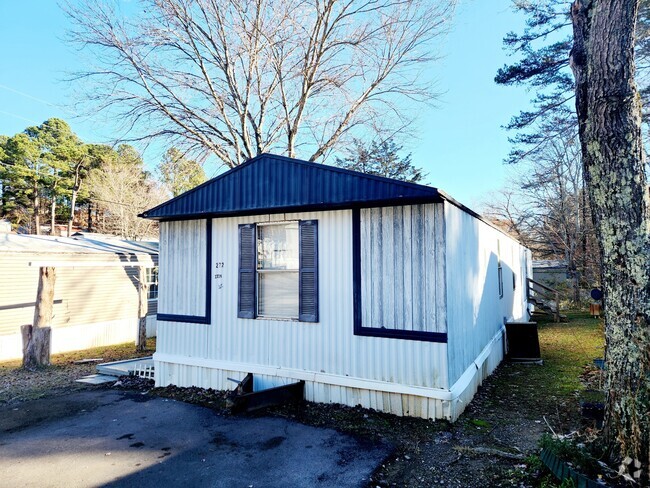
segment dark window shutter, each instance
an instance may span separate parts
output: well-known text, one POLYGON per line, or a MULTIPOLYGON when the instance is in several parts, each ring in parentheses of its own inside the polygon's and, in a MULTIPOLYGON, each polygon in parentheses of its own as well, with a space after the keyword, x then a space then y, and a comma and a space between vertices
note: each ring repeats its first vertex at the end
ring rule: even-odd
POLYGON ((257 259, 256 224, 244 224, 239 226, 239 275, 238 298, 238 318, 256 318, 256 279, 257 259))
POLYGON ((299 288, 299 320, 305 322, 319 322, 318 303, 318 220, 306 220, 300 221, 300 225, 299 288))

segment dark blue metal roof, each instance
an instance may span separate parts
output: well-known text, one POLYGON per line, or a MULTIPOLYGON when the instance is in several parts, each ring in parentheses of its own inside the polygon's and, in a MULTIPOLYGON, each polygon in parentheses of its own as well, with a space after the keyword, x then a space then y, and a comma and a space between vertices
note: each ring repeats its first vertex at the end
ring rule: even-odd
POLYGON ((268 154, 262 154, 229 171, 150 210, 144 212, 139 216, 157 220, 175 220, 213 216, 225 216, 310 210, 364 207, 437 202, 443 199, 436 188, 366 174, 317 163, 268 154))

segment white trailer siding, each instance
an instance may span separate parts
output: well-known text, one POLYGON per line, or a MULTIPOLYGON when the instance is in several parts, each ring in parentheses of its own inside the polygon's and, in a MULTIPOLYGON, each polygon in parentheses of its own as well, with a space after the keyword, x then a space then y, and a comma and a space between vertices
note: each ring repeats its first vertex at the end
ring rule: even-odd
MULTIPOLYGON (((526 250, 438 189, 267 154, 263 154, 180 196, 142 214, 161 223, 162 242, 159 327, 158 350, 155 355, 157 384, 232 389, 228 377, 240 379, 247 373, 254 373, 257 388, 304 379, 307 400, 366 406, 401 415, 456 419, 472 397, 481 381, 503 359, 504 319, 526 319, 526 250), (274 269, 256 269, 254 255, 256 244, 251 224, 295 220, 316 220, 307 224, 299 268, 301 314, 295 311, 297 299, 288 286, 276 288, 285 305, 305 322, 255 317, 255 277, 294 272, 288 260, 274 269), (318 284, 313 283, 313 235, 318 234, 318 284), (208 221, 188 220, 207 215, 208 221), (244 292, 238 297, 240 276, 244 292), (203 298, 211 304, 205 311, 203 298)), ((271 254, 281 261, 285 256, 295 260, 295 253, 279 239, 271 254)), ((270 251, 262 246, 263 257, 270 251)))
POLYGON ((526 320, 526 271, 525 258, 527 250, 515 240, 454 205, 445 204, 446 238, 447 304, 449 367, 449 381, 453 386, 470 367, 482 368, 484 364, 475 364, 482 352, 494 355, 490 361, 489 374, 503 357, 503 335, 504 320, 526 320), (503 297, 499 297, 498 268, 501 260, 503 283, 503 297), (515 285, 513 291, 513 272, 515 277, 515 285), (487 346, 490 350, 484 351, 487 346))
MULTIPOLYGON (((314 382, 308 389, 317 401, 336 402, 369 406, 377 404, 379 394, 382 404, 391 403, 382 396, 394 394, 390 411, 405 415, 404 405, 418 404, 418 416, 444 418, 449 412, 442 399, 447 389, 446 344, 442 343, 359 336, 354 335, 353 311, 352 242, 352 210, 265 215, 214 219, 212 223, 212 319, 210 325, 159 321, 156 358, 158 384, 196 385, 222 389, 232 389, 225 375, 214 371, 229 371, 238 379, 248 372, 260 374, 272 384, 282 383, 293 377, 314 382), (318 232, 320 321, 316 323, 281 320, 237 318, 238 260, 238 224, 299 219, 318 219, 318 232), (369 391, 362 394, 354 391, 359 389, 369 391), (216 263, 223 263, 223 267, 216 269, 216 263)), ((162 301, 178 272, 180 280, 195 267, 197 275, 205 268, 191 259, 187 253, 176 254, 172 248, 164 250, 167 241, 161 240, 160 310, 167 306, 162 301)), ((190 232, 194 223, 187 221, 174 222, 175 232, 184 233, 178 226, 187 225, 190 232)), ((162 222, 161 236, 167 235, 169 222, 162 222)), ((178 313, 172 309, 164 308, 166 313, 178 313)), ((409 415, 414 415, 412 408, 405 408, 409 415)))
MULTIPOLYGON (((56 268, 52 329, 52 353, 64 352, 133 341, 137 338, 138 314, 137 267, 107 266, 61 266, 56 268)), ((114 248, 100 251, 82 240, 41 238, 30 236, 4 235, 0 243, 0 361, 22 358, 22 341, 20 326, 32 323, 38 283, 38 267, 30 266, 30 262, 120 263, 124 260, 141 262, 145 267, 154 267, 157 263, 157 255, 138 254, 117 256, 119 240, 114 248), (13 252, 13 248, 20 248, 20 252, 13 252)), ((147 336, 155 335, 156 300, 149 301, 147 323, 147 336)))
MULTIPOLYGON (((233 389, 228 377, 240 379, 248 372, 256 374, 256 388, 274 386, 301 379, 306 381, 306 399, 316 401, 360 405, 402 415, 455 419, 468 404, 480 383, 503 360, 503 319, 524 320, 526 311, 525 291, 527 251, 514 240, 449 202, 444 203, 360 210, 362 325, 371 329, 389 325, 387 318, 408 330, 448 334, 448 342, 354 335, 352 210, 310 212, 218 218, 212 220, 211 299, 211 322, 207 324, 159 321, 156 358, 156 384, 233 389), (319 323, 271 319, 245 319, 237 318, 239 242, 239 224, 300 220, 318 220, 319 323), (503 297, 499 297, 498 266, 502 263, 503 297)), ((161 222, 162 249, 161 258, 160 309, 169 314, 204 314, 200 292, 205 289, 206 253, 199 250, 207 247, 206 221, 161 222), (197 295, 181 290, 190 287, 197 295), (197 282, 190 286, 188 276, 197 282)))

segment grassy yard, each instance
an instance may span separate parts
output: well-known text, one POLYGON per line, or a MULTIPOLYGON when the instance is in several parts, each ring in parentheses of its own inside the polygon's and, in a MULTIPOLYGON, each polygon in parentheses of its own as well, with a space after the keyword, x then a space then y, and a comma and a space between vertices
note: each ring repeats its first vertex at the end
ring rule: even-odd
POLYGON ((147 340, 148 351, 138 353, 133 342, 53 355, 51 359, 51 366, 39 370, 31 371, 22 369, 20 360, 0 362, 0 404, 23 401, 74 390, 84 386, 74 381, 84 376, 95 373, 95 364, 74 364, 75 361, 90 358, 102 358, 102 362, 117 361, 137 357, 150 356, 155 350, 155 338, 147 340))
POLYGON ((539 384, 545 384, 549 393, 562 397, 583 389, 579 379, 585 364, 592 365, 593 358, 602 358, 604 354, 604 337, 602 320, 593 318, 584 312, 568 313, 569 322, 557 324, 551 322, 540 323, 539 330, 542 355, 547 365, 531 374, 532 380, 539 384))

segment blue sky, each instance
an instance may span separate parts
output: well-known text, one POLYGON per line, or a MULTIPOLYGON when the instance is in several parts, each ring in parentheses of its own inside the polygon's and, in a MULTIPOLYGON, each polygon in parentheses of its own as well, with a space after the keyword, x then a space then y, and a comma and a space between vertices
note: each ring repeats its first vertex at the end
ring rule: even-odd
MULTIPOLYGON (((445 190, 463 203, 475 205, 504 184, 507 171, 502 162, 509 149, 506 131, 501 128, 511 116, 527 106, 529 96, 523 89, 495 86, 493 79, 497 69, 508 61, 500 41, 509 30, 521 30, 523 19, 511 13, 510 0, 463 0, 459 6, 452 29, 439 50, 444 58, 431 67, 437 82, 436 89, 443 94, 435 107, 423 110, 417 122, 417 139, 408 142, 404 150, 412 152, 414 164, 425 168, 428 173, 427 183, 445 190)), ((74 118, 72 90, 64 80, 67 73, 80 67, 79 55, 63 41, 68 21, 55 1, 22 0, 0 2, 0 42, 3 58, 0 68, 0 134, 11 135, 51 117, 60 117, 69 122, 76 133, 87 142, 105 142, 115 137, 110 122, 96 116, 91 119, 74 118)), ((156 165, 159 151, 150 149, 144 153, 148 165, 156 165)))

